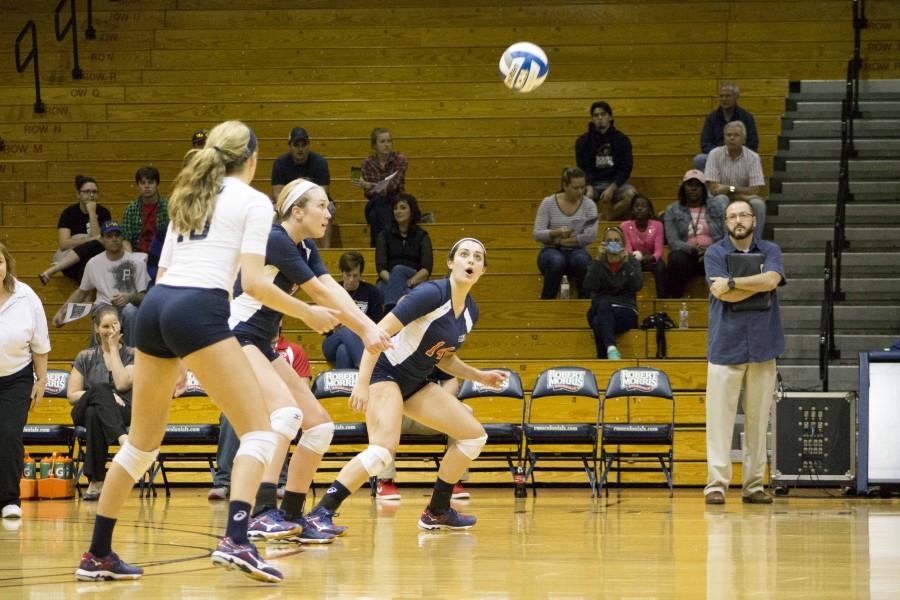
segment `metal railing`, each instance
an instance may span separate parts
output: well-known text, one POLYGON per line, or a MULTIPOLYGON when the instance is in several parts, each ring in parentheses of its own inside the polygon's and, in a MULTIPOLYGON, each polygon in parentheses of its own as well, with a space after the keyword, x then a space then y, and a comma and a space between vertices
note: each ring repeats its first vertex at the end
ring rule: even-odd
POLYGON ((75 0, 59 0, 54 12, 54 19, 55 33, 57 41, 62 41, 67 34, 71 32, 73 51, 73 64, 72 75, 73 79, 83 79, 83 72, 79 64, 77 24, 77 15, 76 11, 75 0), (64 26, 60 27, 60 15, 67 1, 70 7, 70 15, 68 20, 64 26))
POLYGON ((840 358, 840 354, 836 347, 835 341, 834 322, 834 271, 832 259, 832 246, 830 240, 826 245, 825 262, 823 272, 824 298, 821 306, 819 340, 819 378, 822 384, 822 391, 829 392, 829 366, 831 361, 840 358))
POLYGON ((850 187, 850 160, 858 155, 854 143, 854 120, 862 116, 859 107, 859 80, 862 67, 861 48, 861 31, 868 27, 864 0, 852 0, 852 9, 854 33, 853 57, 848 61, 844 98, 841 103, 841 142, 837 192, 832 241, 826 243, 826 256, 824 270, 824 296, 821 310, 819 348, 819 375, 824 391, 828 391, 828 368, 831 360, 840 359, 840 354, 836 347, 834 336, 834 302, 845 300, 846 296, 842 288, 842 266, 843 252, 851 246, 846 236, 846 204, 854 200, 850 187))
POLYGON ((15 59, 17 72, 23 73, 30 63, 33 63, 33 68, 35 88, 35 101, 33 107, 35 113, 45 113, 45 107, 41 99, 40 88, 39 57, 36 28, 36 26, 33 20, 29 20, 25 25, 18 35, 15 42, 15 59), (30 50, 23 60, 21 57, 21 42, 30 30, 31 36, 32 46, 30 50))

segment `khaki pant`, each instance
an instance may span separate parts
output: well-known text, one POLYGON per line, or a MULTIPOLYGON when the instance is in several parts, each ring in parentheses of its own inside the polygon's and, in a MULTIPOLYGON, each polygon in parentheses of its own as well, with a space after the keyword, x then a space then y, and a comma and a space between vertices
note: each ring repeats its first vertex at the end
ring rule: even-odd
POLYGON ((708 473, 705 494, 715 491, 725 492, 732 478, 731 449, 738 402, 743 388, 745 423, 744 431, 746 450, 744 454, 742 492, 745 496, 762 490, 767 460, 766 444, 769 415, 773 400, 776 380, 776 365, 774 359, 765 362, 730 365, 708 364, 706 410, 706 434, 708 473))

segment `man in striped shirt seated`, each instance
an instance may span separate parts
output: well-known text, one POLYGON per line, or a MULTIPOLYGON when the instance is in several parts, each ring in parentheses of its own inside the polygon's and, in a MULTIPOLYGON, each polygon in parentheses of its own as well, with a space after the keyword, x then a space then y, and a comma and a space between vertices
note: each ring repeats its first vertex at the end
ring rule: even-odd
POLYGON ((759 154, 745 146, 747 134, 745 125, 739 121, 732 121, 725 126, 725 145, 713 149, 708 156, 704 174, 707 186, 713 197, 709 203, 717 203, 724 208, 732 200, 737 199, 746 200, 751 206, 756 218, 756 236, 762 238, 764 229, 766 213, 766 202, 761 196, 764 190, 765 182, 759 154))

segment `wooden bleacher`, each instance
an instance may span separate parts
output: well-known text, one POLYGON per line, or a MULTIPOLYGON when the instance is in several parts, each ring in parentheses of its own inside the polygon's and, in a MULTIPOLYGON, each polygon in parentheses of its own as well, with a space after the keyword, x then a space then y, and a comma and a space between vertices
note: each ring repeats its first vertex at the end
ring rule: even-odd
MULTIPOLYGON (((0 45, 7 50, 26 19, 34 18, 38 26, 46 114, 34 115, 31 80, 13 71, 11 60, 0 63, 0 134, 7 146, 0 154, 0 237, 18 258, 19 276, 41 294, 51 315, 75 286, 59 276, 44 288, 36 278, 54 252, 56 216, 74 200, 73 176, 81 172, 98 178, 101 202, 118 216, 136 193, 132 177, 136 168, 149 163, 161 169, 165 196, 194 130, 231 117, 246 120, 260 137, 261 159, 255 185, 268 193, 271 161, 286 149, 287 131, 299 124, 311 131, 313 149, 329 158, 338 211, 336 236, 343 248, 366 246, 362 195, 349 181, 349 169, 369 154, 368 132, 377 125, 391 128, 396 148, 410 159, 407 187, 438 220, 428 226, 436 246, 436 273, 451 242, 463 235, 474 235, 488 242, 491 268, 476 291, 483 319, 462 353, 476 364, 518 369, 528 390, 541 369, 570 362, 592 368, 602 386, 614 367, 650 363, 667 371, 678 394, 675 483, 695 485, 704 482, 705 290, 691 287, 689 331, 669 331, 669 360, 655 360, 655 334, 637 330, 623 336, 624 362, 595 361, 584 301, 536 301, 540 284, 530 223, 539 200, 557 189, 560 169, 574 163, 573 140, 585 130, 590 102, 602 98, 612 103, 617 127, 631 137, 636 158, 632 182, 661 210, 675 198, 681 174, 690 166, 705 115, 716 106, 719 82, 731 79, 741 85, 741 104, 756 116, 765 173, 770 174, 789 79, 843 78, 853 33, 845 0, 679 2, 671 0, 590 3, 526 0, 446 5, 398 0, 387 10, 359 0, 297 3, 290 0, 256 0, 236 6, 216 0, 95 0, 93 16, 99 39, 80 42, 84 80, 72 82, 69 43, 55 43, 49 5, 10 0, 0 3, 0 45), (510 92, 498 81, 496 62, 503 47, 522 38, 544 46, 550 58, 550 76, 541 88, 524 96, 510 92)), ((870 2, 863 77, 897 77, 898 3, 870 2)), ((85 340, 86 323, 75 323, 53 333, 52 363, 67 368, 85 340)), ((171 417, 175 422, 213 422, 218 414, 210 403, 177 401, 171 417)), ((285 334, 306 344, 316 371, 323 370, 318 337, 291 319, 285 334)), ((640 297, 641 316, 661 309, 675 316, 682 301, 657 301, 649 276, 640 297)), ((68 413, 50 404, 31 419, 61 418, 68 413)), ((333 272, 341 250, 323 252, 333 272)), ((368 274, 374 271, 373 252, 365 250, 368 274)))

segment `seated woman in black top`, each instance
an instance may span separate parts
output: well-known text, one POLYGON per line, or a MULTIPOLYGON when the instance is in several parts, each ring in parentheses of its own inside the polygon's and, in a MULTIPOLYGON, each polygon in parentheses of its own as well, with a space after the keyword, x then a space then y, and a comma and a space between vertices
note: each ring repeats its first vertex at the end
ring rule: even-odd
POLYGON ((432 244, 428 232, 418 226, 421 214, 416 198, 404 193, 396 197, 392 202, 393 222, 391 229, 381 231, 377 240, 375 258, 379 279, 377 285, 384 293, 385 312, 390 311, 402 296, 412 288, 429 279, 433 266, 432 244))
POLYGON ((627 252, 623 232, 619 227, 609 227, 606 231, 596 259, 592 261, 587 270, 582 289, 591 292, 591 305, 587 317, 594 334, 597 358, 619 360, 622 356, 616 346, 616 335, 638 326, 638 316, 636 295, 643 285, 641 266, 635 257, 627 252))
POLYGON ((106 464, 109 445, 123 444, 131 418, 131 396, 133 381, 134 348, 123 345, 121 327, 116 308, 105 304, 94 312, 94 326, 98 345, 79 352, 75 360, 68 382, 67 395, 69 402, 73 405, 72 414, 73 424, 87 427, 87 439, 84 472, 90 481, 90 485, 82 500, 95 500, 99 498, 106 472, 106 464))

